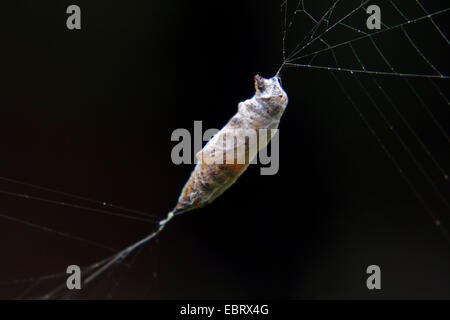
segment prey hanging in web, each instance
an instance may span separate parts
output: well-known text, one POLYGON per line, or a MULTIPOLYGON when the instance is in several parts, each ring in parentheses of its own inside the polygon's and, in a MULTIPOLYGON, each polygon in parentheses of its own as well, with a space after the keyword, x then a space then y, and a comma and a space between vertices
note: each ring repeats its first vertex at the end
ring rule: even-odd
POLYGON ((258 75, 254 76, 255 86, 255 96, 238 104, 238 111, 216 135, 210 139, 203 149, 197 155, 198 163, 191 174, 178 199, 178 203, 173 210, 168 213, 166 218, 160 221, 157 230, 109 258, 98 264, 96 270, 83 281, 85 285, 101 274, 118 261, 124 258, 138 247, 156 237, 175 216, 196 209, 201 208, 212 202, 231 186, 232 186, 253 160, 261 149, 265 147, 273 136, 272 129, 277 129, 282 115, 287 107, 288 98, 280 83, 278 74, 270 79, 266 79, 258 75), (270 134, 261 134, 265 132, 270 134))
POLYGON ((279 122, 288 102, 287 95, 280 84, 280 79, 278 75, 268 80, 256 74, 255 79, 255 95, 251 98, 239 103, 237 112, 229 121, 205 146, 196 156, 199 161, 183 189, 176 206, 159 225, 164 225, 176 215, 202 207, 212 202, 233 184, 247 168, 261 149, 265 147, 272 137, 272 129, 278 128, 279 122))

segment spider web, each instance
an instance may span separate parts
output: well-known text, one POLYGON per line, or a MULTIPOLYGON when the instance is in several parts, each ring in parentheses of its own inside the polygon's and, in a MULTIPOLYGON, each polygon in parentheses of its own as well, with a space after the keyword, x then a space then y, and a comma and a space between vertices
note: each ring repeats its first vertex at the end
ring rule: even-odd
POLYGON ((348 1, 332 1, 328 9, 317 15, 310 10, 311 2, 302 0, 297 3, 290 17, 288 0, 282 3, 282 15, 284 23, 283 35, 283 67, 305 68, 328 71, 359 116, 404 180, 423 208, 431 217, 446 239, 450 240, 449 234, 442 220, 448 218, 445 214, 441 219, 438 210, 432 208, 421 192, 391 150, 380 137, 375 127, 366 115, 364 109, 355 101, 346 84, 350 78, 354 87, 360 91, 378 116, 412 162, 443 208, 443 212, 448 212, 450 208, 447 195, 449 182, 447 170, 443 166, 444 160, 437 157, 404 114, 394 96, 383 82, 387 77, 398 77, 418 102, 426 116, 431 120, 443 143, 443 150, 448 150, 449 136, 442 123, 419 93, 411 78, 418 78, 428 82, 433 89, 442 99, 442 103, 448 106, 447 96, 441 87, 445 87, 449 78, 448 68, 444 63, 440 66, 432 62, 439 59, 429 57, 417 42, 412 34, 414 26, 421 25, 419 31, 429 36, 432 32, 438 36, 433 39, 441 44, 444 52, 448 52, 448 40, 446 34, 435 20, 449 14, 450 8, 435 8, 431 12, 418 0, 414 1, 417 7, 414 16, 400 9, 392 0, 379 2, 365 1, 354 4, 353 9, 341 14, 337 13, 342 6, 348 9, 348 1), (360 24, 368 17, 366 9, 372 2, 382 6, 381 29, 371 31, 360 24), (287 53, 286 42, 290 36, 296 38, 292 27, 302 18, 313 24, 309 33, 287 53), (418 64, 401 66, 401 61, 397 60, 398 66, 391 61, 390 54, 396 56, 385 47, 386 42, 402 46, 401 55, 418 56, 418 64), (403 135, 408 134, 413 137, 421 152, 425 154, 431 164, 429 169, 418 158, 403 135), (391 108, 399 119, 399 123, 406 128, 406 134, 401 133, 385 111, 385 105, 391 108), (373 54, 368 58, 362 58, 368 52, 373 54), (347 78, 340 76, 337 72, 347 74, 347 78), (378 102, 378 97, 382 97, 383 102, 378 102), (387 40, 382 37, 391 35, 387 40))
MULTIPOLYGON (((445 124, 422 95, 419 89, 425 81, 440 98, 442 105, 448 108, 448 81, 450 73, 445 62, 421 44, 433 40, 447 53, 449 44, 442 21, 447 18, 450 8, 426 7, 419 0, 411 1, 417 8, 411 12, 404 10, 392 0, 372 2, 381 6, 381 30, 368 30, 365 25, 368 16, 366 10, 372 1, 347 1, 340 0, 324 2, 301 0, 297 2, 285 0, 281 5, 283 52, 283 63, 280 69, 303 68, 325 72, 333 77, 344 95, 397 170, 422 207, 445 238, 450 241, 446 220, 450 208, 448 200, 448 176, 442 152, 448 152, 449 139, 445 124), (390 89, 390 81, 402 82, 406 90, 430 123, 440 142, 432 145, 422 137, 419 129, 404 114, 403 104, 390 89), (411 174, 390 145, 390 139, 395 140, 418 174, 411 174), (372 114, 380 119, 384 128, 378 128, 367 114, 372 114), (379 132, 386 129, 391 134, 388 140, 379 132), (389 43, 396 43, 395 49, 390 48, 389 43), (432 38, 423 40, 423 35, 432 38)), ((156 231, 123 250, 21 219, 0 212, 0 218, 104 250, 109 253, 106 258, 83 268, 83 285, 95 286, 100 282, 109 284, 108 298, 112 297, 126 275, 141 254, 153 246, 143 246, 159 234, 162 229, 158 224, 159 217, 151 216, 144 212, 8 178, 0 177, 3 182, 27 188, 31 193, 20 193, 9 190, 0 190, 0 194, 22 200, 39 202, 92 213, 119 217, 146 223, 154 227, 156 231), (35 195, 37 191, 47 194, 52 194, 65 200, 55 200, 35 195), (119 268, 124 269, 117 278, 113 276, 119 268)), ((66 272, 0 282, 0 286, 18 288, 12 298, 71 298, 77 293, 66 289, 66 272)))

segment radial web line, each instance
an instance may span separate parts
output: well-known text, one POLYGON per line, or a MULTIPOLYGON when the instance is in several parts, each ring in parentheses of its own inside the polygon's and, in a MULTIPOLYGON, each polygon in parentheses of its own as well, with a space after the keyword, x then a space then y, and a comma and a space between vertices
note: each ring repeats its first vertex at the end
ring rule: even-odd
POLYGON ((39 225, 31 222, 13 217, 0 213, 0 218, 25 225, 34 228, 48 232, 73 240, 84 243, 113 252, 117 252, 117 249, 106 246, 94 241, 85 239, 78 236, 76 236, 63 232, 39 225))
POLYGON ((291 67, 302 67, 314 69, 333 71, 342 71, 350 73, 361 73, 366 74, 385 75, 389 75, 403 77, 411 77, 432 78, 442 78, 449 79, 450 76, 427 75, 416 74, 406 73, 395 73, 379 71, 365 70, 358 70, 342 67, 338 67, 322 66, 305 64, 286 62, 284 66, 291 67))
MULTIPOLYGON (((432 120, 441 133, 445 138, 448 143, 450 143, 450 138, 445 130, 431 111, 429 107, 425 103, 408 79, 405 79, 405 81, 410 88, 418 99, 420 103, 432 120)), ((431 68, 441 75, 441 76, 437 78, 449 78, 442 75, 437 69, 422 52, 418 47, 404 28, 404 24, 400 28, 407 39, 412 46, 419 55, 431 68)), ((393 67, 384 56, 375 44, 377 51, 391 70, 395 72, 393 67)), ((444 178, 448 181, 448 175, 444 172, 444 178)), ((386 24, 380 21, 384 27, 389 28, 386 24)), ((372 43, 375 43, 371 36, 372 43)))
MULTIPOLYGON (((296 63, 294 63, 295 61, 327 51, 367 38, 371 38, 375 35, 387 32, 397 28, 403 28, 405 25, 423 20, 429 17, 427 15, 392 26, 369 34, 362 31, 363 35, 343 42, 338 44, 330 45, 323 49, 299 56, 290 55, 286 62, 286 66, 292 66, 314 68, 319 69, 341 71, 380 74, 402 76, 404 76, 434 78, 448 79, 450 76, 444 75, 433 65, 429 61, 420 51, 415 44, 419 54, 432 66, 433 70, 437 71, 437 74, 420 74, 401 72, 385 72, 370 70, 355 70, 346 68, 318 66, 296 63)), ((431 14, 431 16, 448 12, 450 8, 447 8, 431 14)), ((329 28, 323 33, 310 42, 311 43, 319 39, 335 25, 338 23, 329 28)), ((304 48, 305 48, 310 44, 306 44, 304 48)), ((300 53, 299 50, 296 54, 300 53)))
MULTIPOLYGON (((333 4, 325 13, 319 20, 317 24, 312 28, 308 34, 306 34, 302 41, 299 42, 296 46, 291 52, 285 60, 286 61, 290 61, 295 54, 298 49, 305 41, 308 37, 312 38, 315 33, 316 28, 317 29, 328 14, 333 11, 335 7, 340 0, 336 0, 333 4)), ((298 11, 296 8, 295 14, 297 11, 302 12, 306 14, 307 12, 303 2, 303 9, 302 9, 298 11)), ((370 0, 366 0, 367 3, 370 0)), ((311 18, 312 16, 308 14, 311 18)), ((305 47, 308 45, 306 43, 305 47)), ((299 50, 300 52, 303 48, 299 50)), ((315 20, 314 17, 313 20, 315 20)))
MULTIPOLYGON (((117 290, 117 289, 122 281, 125 277, 126 274, 125 273, 121 273, 123 274, 118 278, 120 279, 113 279, 113 286, 110 290, 107 296, 108 299, 111 299, 115 290, 117 290)), ((142 246, 139 248, 138 248, 132 259, 127 267, 127 272, 131 272, 130 271, 132 267, 136 262, 139 255, 144 251, 144 247, 142 246)))
MULTIPOLYGON (((52 280, 68 276, 66 272, 58 272, 60 273, 55 273, 49 274, 42 276, 37 276, 26 278, 17 279, 5 281, 0 281, 0 286, 19 284, 29 283, 36 282, 41 282, 49 280, 52 280)), ((109 259, 109 258, 82 268, 82 272, 86 272, 85 273, 89 272, 94 269, 97 268, 109 259)))
MULTIPOLYGON (((367 33, 361 30, 354 28, 365 35, 331 46, 334 48, 344 45, 351 41, 353 42, 382 33, 410 24, 418 22, 434 16, 448 12, 450 8, 446 8, 424 16, 409 20, 402 13, 402 16, 408 21, 389 27, 386 29, 382 29, 371 33, 367 33)), ((359 9, 365 10, 362 6, 358 6, 358 7, 344 17, 339 20, 330 27, 328 28, 322 33, 313 39, 300 49, 293 52, 288 56, 292 57, 298 55, 298 54, 331 30, 336 26, 340 24, 344 21, 359 9)), ((314 52, 293 58, 289 59, 291 62, 306 57, 315 53, 318 53, 329 50, 331 48, 326 48, 314 52)))
MULTIPOLYGON (((174 216, 170 217, 172 218, 167 219, 163 219, 164 223, 160 224, 156 230, 140 240, 130 245, 116 254, 87 268, 93 272, 83 279, 82 285, 85 286, 87 285, 104 273, 117 263, 125 259, 128 255, 141 246, 147 243, 153 239, 160 234, 167 224, 174 216), (95 268, 92 266, 96 266, 95 268)), ((65 288, 65 284, 63 284, 51 292, 42 297, 42 299, 50 299, 56 294, 65 288)))
MULTIPOLYGON (((82 285, 86 286, 105 272, 118 263, 120 263, 130 254, 143 245, 149 242, 159 235, 161 231, 163 231, 166 226, 176 215, 173 211, 168 214, 166 218, 160 220, 159 225, 154 231, 140 240, 133 243, 127 247, 120 251, 105 259, 95 263, 83 269, 84 274, 83 278, 82 285)), ((55 274, 41 277, 25 279, 21 279, 5 282, 0 282, 0 285, 25 282, 34 282, 38 281, 40 282, 51 279, 56 279, 65 275, 65 273, 55 274)), ((50 292, 39 298, 42 299, 50 299, 66 288, 66 283, 63 283, 50 292)), ((185 212, 179 210, 178 214, 185 212)))
MULTIPOLYGON (((288 56, 293 57, 295 56, 302 51, 311 44, 313 43, 320 38, 325 34, 336 27, 338 25, 349 17, 360 8, 362 8, 365 4, 369 2, 371 0, 367 0, 363 2, 359 5, 359 6, 333 24, 332 26, 327 28, 323 33, 317 36, 310 41, 301 48, 299 49, 294 48, 293 52, 288 56)), ((292 63, 292 59, 288 59, 291 61, 292 63)), ((337 3, 337 2, 338 1, 334 2, 337 3)))
MULTIPOLYGON (((448 182, 448 174, 439 163, 436 158, 418 135, 411 125, 399 110, 395 104, 392 99, 389 98, 389 102, 395 111, 399 116, 410 132, 412 133, 416 140, 436 167, 441 173, 443 178, 448 182)), ((382 58, 388 67, 394 72, 396 71, 386 58, 384 54, 383 54, 373 38, 370 39, 377 52, 382 58)), ((349 44, 350 48, 360 64, 365 70, 365 68, 355 50, 352 44, 349 44)), ((418 94, 417 92, 407 79, 404 79, 410 89, 414 91, 416 96, 418 94)), ((426 109, 429 109, 428 106, 424 105, 426 109)), ((374 77, 371 78, 376 81, 374 77)), ((389 96, 386 94, 387 98, 389 96)), ((378 83, 376 82, 379 87, 378 83)))
POLYGON ((116 212, 109 211, 105 210, 92 208, 80 205, 48 199, 40 197, 32 196, 27 194, 11 192, 2 190, 0 190, 0 194, 6 195, 7 196, 19 198, 27 200, 31 200, 40 202, 72 208, 82 210, 88 212, 93 212, 113 216, 139 221, 156 224, 158 222, 153 219, 144 218, 127 215, 116 212))
MULTIPOLYGON (((360 86, 365 94, 369 99, 385 123, 400 143, 411 159, 415 164, 428 183, 430 184, 438 196, 450 211, 450 205, 435 184, 429 175, 425 170, 421 164, 414 155, 399 134, 395 128, 382 111, 373 98, 359 80, 360 79, 355 78, 358 80, 359 87, 360 86)), ((376 79, 372 75, 371 78, 374 82, 383 95, 398 113, 398 110, 393 103, 391 98, 387 94, 376 79)), ((363 64, 355 49, 351 46, 352 51, 359 64, 364 68, 363 64)), ((410 128, 408 122, 404 121, 406 125, 410 128)), ((405 119, 402 115, 400 119, 405 119)))
MULTIPOLYGON (((428 17, 433 25, 437 30, 439 33, 444 39, 447 43, 448 45, 449 43, 449 41, 446 36, 443 32, 435 22, 431 15, 429 13, 424 7, 420 1, 418 0, 416 0, 416 1, 421 8, 428 16, 428 17)), ((391 2, 392 4, 392 0, 390 0, 391 2)))
POLYGON ((68 197, 75 199, 84 201, 99 205, 101 206, 119 210, 123 212, 127 212, 135 214, 152 218, 158 218, 148 214, 148 213, 115 205, 108 202, 95 200, 77 195, 53 189, 46 187, 36 185, 9 178, 3 177, 0 176, 0 180, 11 183, 43 191, 68 197))
MULTIPOLYGON (((390 2, 394 8, 407 22, 391 27, 380 21, 380 22, 386 29, 369 34, 366 33, 361 30, 353 28, 366 35, 361 37, 331 46, 321 38, 330 28, 316 38, 326 45, 326 49, 319 50, 315 52, 295 58, 288 59, 284 64, 289 67, 304 67, 316 69, 343 71, 351 73, 359 73, 379 75, 394 75, 402 77, 421 77, 428 78, 429 80, 446 102, 448 104, 447 98, 432 79, 433 78, 441 78, 448 79, 450 76, 443 75, 429 60, 422 52, 411 38, 404 28, 404 25, 427 18, 431 19, 431 15, 422 8, 427 15, 410 21, 403 12, 390 0, 390 2), (319 53, 347 44, 352 44, 352 42, 362 39, 363 38, 369 38, 375 46, 379 55, 380 55, 392 72, 376 71, 364 69, 362 70, 358 70, 337 66, 333 67, 327 66, 317 66, 311 65, 312 61, 319 53), (415 50, 421 57, 438 75, 429 75, 397 72, 389 62, 375 43, 372 36, 379 33, 391 30, 398 27, 400 27, 405 36, 415 50), (293 63, 291 62, 312 55, 312 58, 308 64, 293 63)), ((450 142, 449 137, 447 133, 409 81, 405 79, 407 84, 418 99, 421 105, 428 114, 436 126, 448 142, 450 142)), ((439 164, 434 160, 433 162, 437 165, 444 178, 448 181, 448 176, 439 164)), ((308 14, 308 15, 313 21, 317 21, 315 18, 308 14)), ((437 11, 441 13, 449 9, 437 11)), ((342 19, 336 23, 333 25, 339 24, 342 19)), ((365 10, 360 5, 361 10, 365 10)))
MULTIPOLYGON (((402 169, 398 162, 379 137, 373 127, 353 100, 344 87, 333 71, 331 71, 332 76, 337 83, 344 95, 350 103, 353 108, 357 113, 363 122, 389 159, 393 164, 407 185, 419 201, 421 205, 432 218, 436 225, 439 229, 446 240, 450 243, 450 236, 447 231, 436 217, 434 213, 427 204, 422 196, 414 186, 409 178, 402 169)), ((356 74, 352 75, 357 79, 356 74)))
MULTIPOLYGON (((375 108, 380 116, 402 146, 404 150, 419 170, 421 174, 433 189, 448 210, 450 207, 448 202, 419 161, 388 119, 359 79, 356 74, 368 74, 376 86, 403 122, 447 182, 449 176, 410 124, 400 111, 392 99, 375 78, 374 75, 390 75, 403 76, 406 83, 427 113, 449 142, 448 136, 411 83, 405 76, 411 76, 427 78, 448 104, 448 100, 432 78, 448 79, 449 77, 441 73, 422 52, 404 28, 404 25, 423 20, 427 18, 434 22, 432 16, 447 12, 450 8, 441 10, 430 14, 422 7, 427 15, 411 20, 393 4, 392 4, 407 22, 390 27, 383 23, 384 29, 370 34, 341 22, 359 9, 365 10, 360 6, 339 20, 321 34, 317 36, 300 49, 295 48, 282 64, 288 66, 301 66, 327 70, 331 73, 346 97, 394 165, 423 207, 432 218, 443 234, 446 240, 450 242, 450 237, 433 210, 429 207, 424 198, 403 170, 399 163, 381 140, 373 127, 347 92, 333 71, 346 71, 352 74, 364 94, 375 108), (400 28, 411 45, 428 66, 435 71, 437 75, 431 75, 411 73, 403 73, 397 72, 377 45, 373 38, 373 35, 395 29, 400 28), (387 72, 367 70, 352 44, 354 42, 368 37, 378 53, 392 72, 387 72), (321 37, 338 24, 363 34, 363 36, 331 46, 321 37), (354 56, 362 69, 358 70, 340 67, 334 49, 347 44, 351 49, 354 56), (326 51, 331 51, 336 66, 315 66, 311 63, 319 53, 326 51), (294 57, 318 39, 327 47, 299 57, 294 57), (309 65, 291 62, 311 56, 309 65)), ((302 0, 302 9, 307 17, 316 24, 302 41, 303 42, 310 34, 314 34, 322 22, 323 16, 319 21, 306 11, 302 0)), ((433 23, 443 37, 447 39, 441 30, 433 23)), ((328 13, 330 9, 324 15, 328 13)))
MULTIPOLYGON (((446 105, 450 104, 449 103, 447 98, 433 79, 429 79, 430 82, 444 100, 446 105)), ((448 46, 449 42, 446 36, 443 32, 437 25, 434 20, 430 15, 429 17, 430 21, 437 30, 444 40, 445 40, 448 46)), ((410 20, 405 14, 402 10, 400 10, 396 4, 391 0, 389 0, 393 8, 402 16, 405 21, 409 21, 410 20)), ((428 15, 429 15, 428 11, 424 8, 420 1, 416 0, 416 1, 421 8, 424 13, 428 15)), ((403 32, 407 31, 402 28, 403 32)), ((446 176, 447 181, 448 180, 448 176, 446 176)))

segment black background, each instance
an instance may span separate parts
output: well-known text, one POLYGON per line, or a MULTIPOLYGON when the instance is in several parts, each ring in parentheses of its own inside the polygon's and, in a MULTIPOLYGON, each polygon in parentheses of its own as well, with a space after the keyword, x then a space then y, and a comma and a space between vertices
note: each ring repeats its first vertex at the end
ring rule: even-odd
MULTIPOLYGON (((280 2, 243 1, 75 1, 82 9, 82 31, 68 31, 65 25, 68 1, 16 1, 2 5, 0 70, 1 100, 0 131, 0 175, 138 209, 162 218, 175 204, 179 193, 194 166, 172 164, 170 135, 177 128, 193 129, 193 120, 202 120, 204 128, 220 128, 236 111, 238 102, 253 96, 253 75, 273 76, 282 61, 280 2)), ((283 72, 283 86, 291 99, 280 129, 280 170, 276 176, 260 176, 258 166, 252 166, 230 190, 208 207, 176 218, 156 240, 128 259, 131 267, 117 266, 71 298, 249 299, 422 298, 450 298, 450 268, 449 245, 430 215, 422 207, 385 153, 346 99, 328 71, 289 68, 283 72), (373 263, 382 269, 382 291, 366 290, 366 268, 373 263)), ((63 272, 69 264, 87 265, 108 256, 109 252, 6 220, 0 223, 1 282, 63 272)), ((154 225, 3 196, 0 197, 0 213, 98 242, 119 249, 145 236, 154 225)), ((449 215, 380 119, 349 76, 338 75, 393 154, 440 218, 443 230, 449 215)), ((448 163, 448 146, 399 77, 380 78, 441 164, 448 163)), ((30 282, 36 286, 23 294, 28 285, 0 285, 0 298, 38 297, 65 281, 30 282)), ((425 79, 411 79, 442 124, 448 124, 448 108, 425 79)), ((418 38, 438 62, 445 62, 447 48, 425 42, 436 30, 417 31, 418 38)), ((384 47, 413 71, 415 62, 394 39, 385 39, 384 47)), ((413 153, 423 162, 440 189, 448 193, 448 187, 411 138, 413 153)), ((2 182, 0 189, 59 199, 55 196, 2 182)))

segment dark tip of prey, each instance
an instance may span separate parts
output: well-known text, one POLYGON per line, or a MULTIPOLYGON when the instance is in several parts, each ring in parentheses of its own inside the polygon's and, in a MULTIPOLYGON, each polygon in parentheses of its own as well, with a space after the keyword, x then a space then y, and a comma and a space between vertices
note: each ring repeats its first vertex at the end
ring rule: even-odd
POLYGON ((255 89, 259 91, 263 91, 265 90, 264 79, 264 78, 259 75, 255 75, 254 79, 255 81, 255 89))

